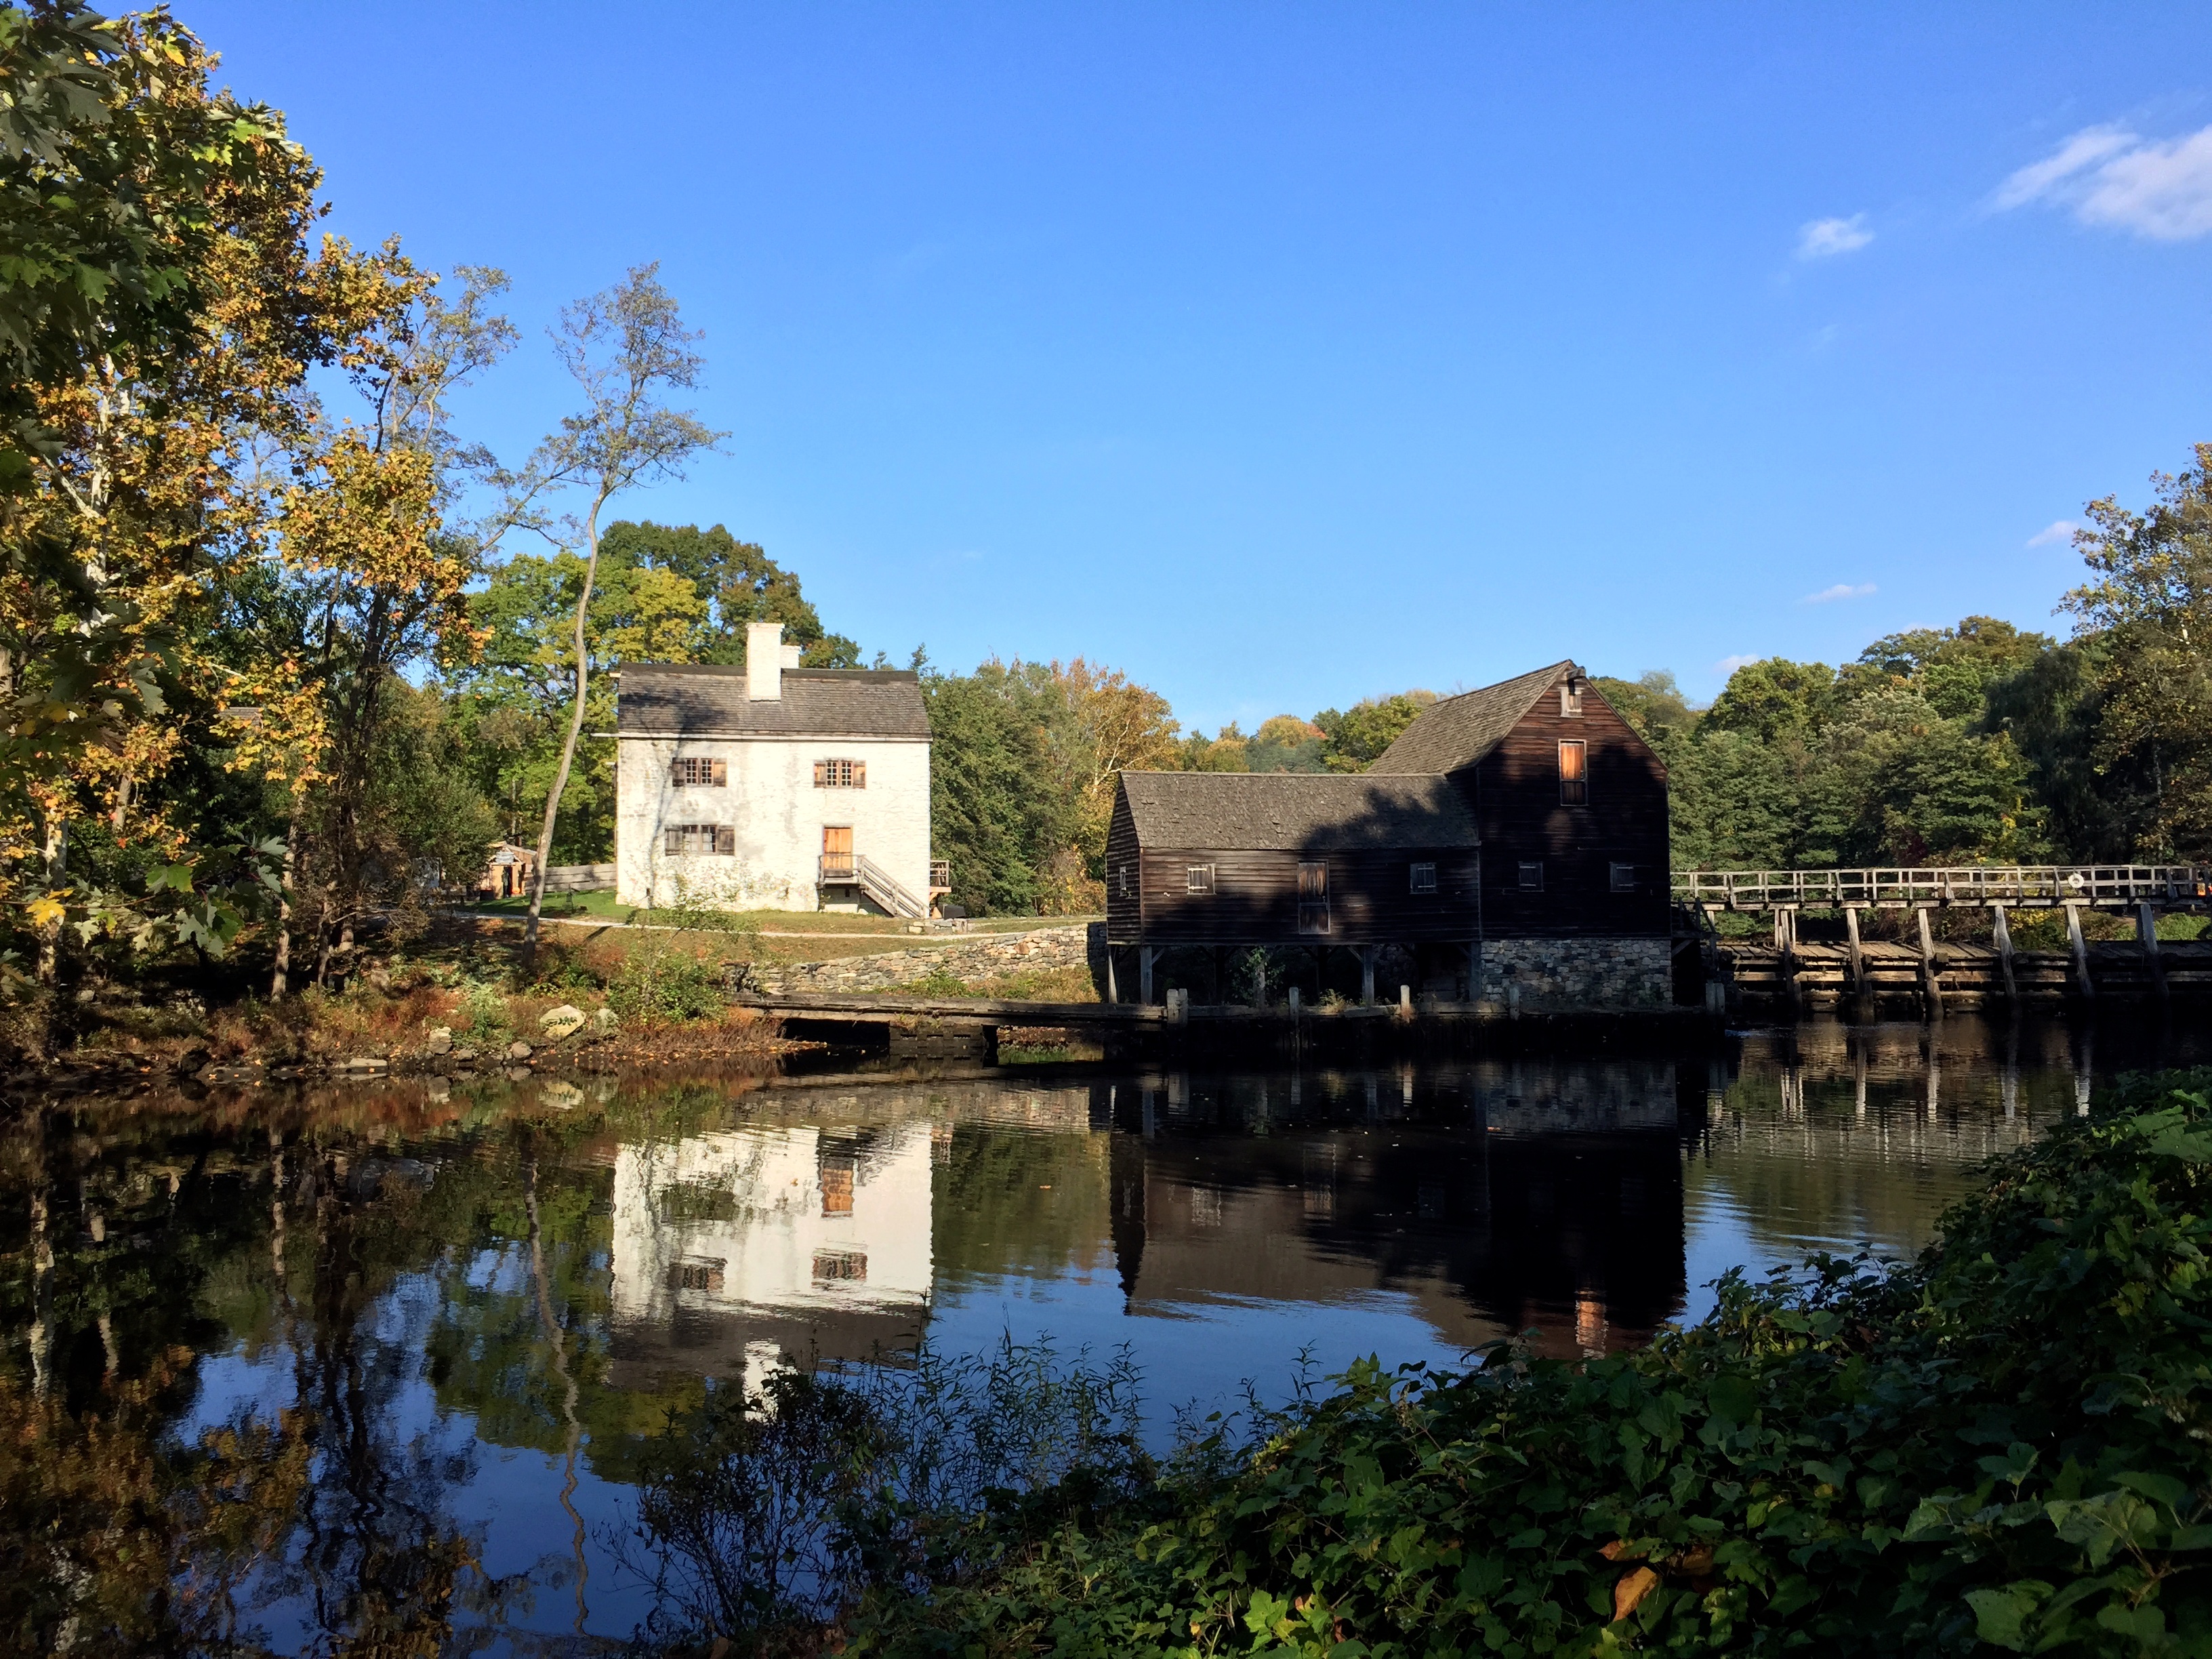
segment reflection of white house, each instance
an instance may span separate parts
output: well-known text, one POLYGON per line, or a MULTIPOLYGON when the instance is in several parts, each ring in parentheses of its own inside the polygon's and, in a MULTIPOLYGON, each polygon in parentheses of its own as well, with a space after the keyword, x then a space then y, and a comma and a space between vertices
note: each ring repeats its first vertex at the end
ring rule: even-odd
POLYGON ((802 669, 776 623, 748 626, 746 666, 628 663, 617 668, 617 889, 624 904, 667 904, 684 896, 737 908, 864 908, 921 918, 944 884, 931 864, 930 728, 917 675, 908 671, 802 669))
POLYGON ((768 1127, 702 1134, 674 1143, 624 1145, 617 1156, 613 1188, 611 1297, 617 1358, 719 1374, 757 1372, 763 1359, 814 1348, 828 1358, 860 1358, 912 1341, 927 1316, 933 1278, 931 1133, 927 1121, 847 1135, 805 1127, 768 1127))

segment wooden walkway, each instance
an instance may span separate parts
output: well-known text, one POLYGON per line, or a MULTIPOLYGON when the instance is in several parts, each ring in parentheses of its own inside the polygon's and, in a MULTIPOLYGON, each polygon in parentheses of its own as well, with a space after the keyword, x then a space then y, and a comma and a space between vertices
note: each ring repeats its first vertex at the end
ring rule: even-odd
POLYGON ((1674 872, 1671 881, 1675 902, 1700 911, 1765 911, 1780 908, 1825 909, 1913 908, 1960 905, 2047 908, 2071 905, 2197 908, 2212 902, 2212 866, 1987 866, 1674 872))

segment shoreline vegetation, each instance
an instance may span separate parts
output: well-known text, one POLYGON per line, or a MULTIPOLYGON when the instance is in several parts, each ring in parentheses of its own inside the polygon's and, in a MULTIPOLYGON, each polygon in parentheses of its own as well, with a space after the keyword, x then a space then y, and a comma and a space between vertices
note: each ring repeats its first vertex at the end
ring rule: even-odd
POLYGON ((668 1655, 1188 1656, 1248 1652, 1325 1659, 1669 1653, 2212 1655, 2212 1069, 2127 1079, 2036 1144, 1987 1164, 1984 1188, 1947 1213, 1935 1243, 1909 1265, 1825 1257, 1757 1283, 1731 1272, 1711 1316, 1632 1353, 1565 1364, 1500 1344, 1457 1374, 1364 1362, 1286 1408, 1188 1424, 1171 1456, 1143 1452, 1127 1369, 1009 1346, 990 1360, 948 1368, 927 1355, 904 1376, 782 1372, 752 1395, 721 1388, 672 1424, 644 1476, 637 1559, 662 1592, 654 1635, 668 1655))

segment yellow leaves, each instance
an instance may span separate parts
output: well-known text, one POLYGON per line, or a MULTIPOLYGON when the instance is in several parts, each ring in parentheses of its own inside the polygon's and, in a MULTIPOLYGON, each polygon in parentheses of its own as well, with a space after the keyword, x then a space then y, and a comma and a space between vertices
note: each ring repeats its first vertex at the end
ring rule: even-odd
POLYGON ((44 931, 58 927, 66 916, 66 905, 58 898, 50 894, 33 898, 27 906, 27 913, 34 930, 44 931))

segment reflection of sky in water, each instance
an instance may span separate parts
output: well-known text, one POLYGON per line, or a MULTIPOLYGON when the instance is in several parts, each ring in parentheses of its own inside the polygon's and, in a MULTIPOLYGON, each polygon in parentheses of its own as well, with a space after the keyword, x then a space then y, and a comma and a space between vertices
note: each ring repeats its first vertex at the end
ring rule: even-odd
MULTIPOLYGON (((542 1192, 567 1205, 568 1328, 606 1399, 702 1374, 736 1382, 779 1352, 860 1357, 925 1322, 932 1342, 954 1354, 1041 1340, 1102 1361, 1125 1346, 1142 1377, 1148 1437, 1164 1442, 1178 1407, 1233 1410, 1249 1382, 1270 1403, 1288 1397, 1303 1354, 1316 1382, 1364 1356, 1451 1368, 1469 1345, 1534 1325, 1551 1352, 1629 1346, 1662 1322, 1702 1317, 1723 1272, 1791 1262, 1814 1248, 1907 1255, 1927 1241, 1941 1208, 1972 1184, 1966 1166, 2074 1109, 2081 1054, 2057 1027, 2012 1037, 1957 1019, 1947 1029, 1815 1027, 1747 1040, 1727 1063, 1616 1066, 1491 1063, 1288 1079, 1231 1077, 786 1090, 734 1099, 719 1119, 663 1141, 606 1138, 541 1176, 542 1192)), ((489 1397, 544 1361, 528 1248, 512 1236, 520 1197, 459 1142, 432 1138, 416 1149, 447 1185, 487 1180, 483 1198, 372 1300, 357 1324, 363 1364, 389 1372, 374 1433, 386 1449, 435 1455, 441 1507, 479 1540, 483 1571, 524 1589, 505 1618, 557 1638, 575 1620, 574 1525, 562 1504, 562 1455, 479 1438, 554 1407, 489 1397), (432 1387, 424 1356, 441 1336, 495 1349, 475 1373, 432 1387)), ((576 1468, 591 1632, 623 1638, 648 1612, 644 1585, 623 1578, 612 1547, 635 1516, 630 1490, 591 1468, 587 1444, 576 1468)), ((258 1354, 221 1343, 198 1364, 198 1393, 178 1432, 293 1404, 299 1382, 280 1318, 258 1354)), ((260 1616, 280 1652, 309 1638, 281 1607, 260 1616)), ((2108 1042, 2098 1070, 2142 1061, 2108 1042)))

